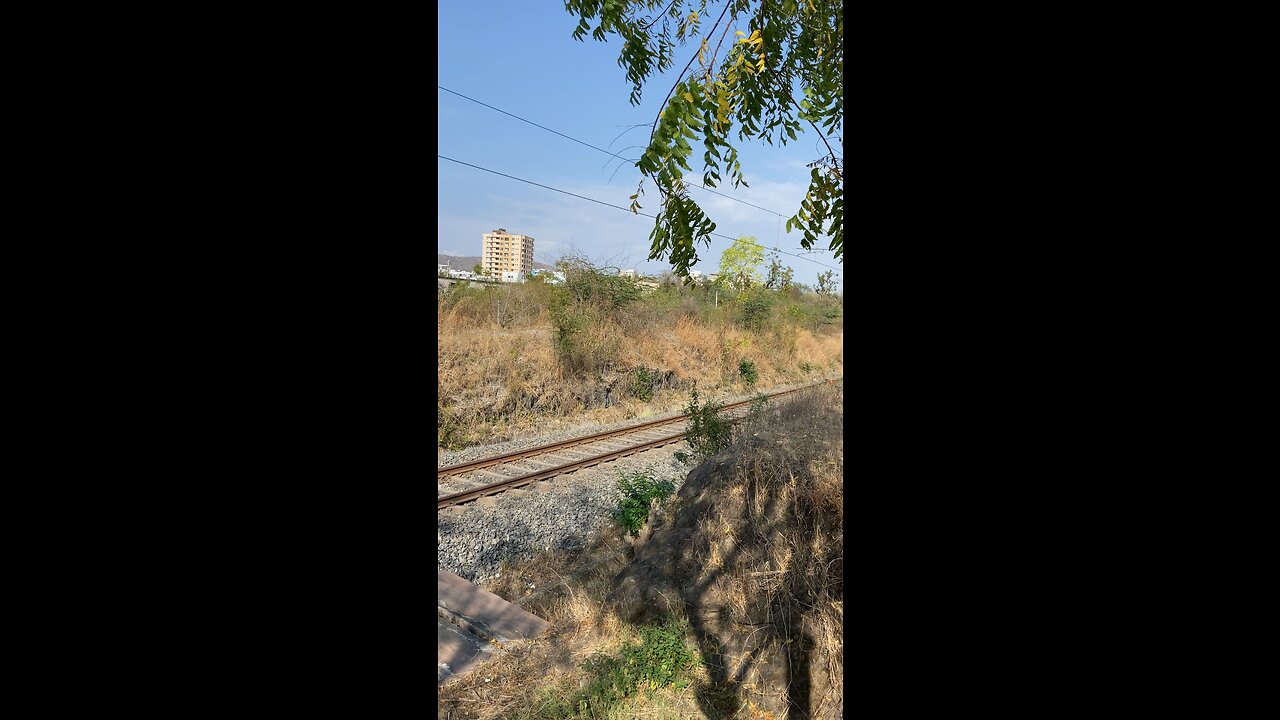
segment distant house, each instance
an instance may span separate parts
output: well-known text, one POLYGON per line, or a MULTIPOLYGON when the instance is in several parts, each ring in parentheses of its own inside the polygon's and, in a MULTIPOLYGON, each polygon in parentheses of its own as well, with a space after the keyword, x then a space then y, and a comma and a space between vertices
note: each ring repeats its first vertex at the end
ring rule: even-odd
POLYGON ((636 278, 636 271, 633 269, 623 269, 619 271, 619 277, 636 278))
POLYGON ((689 272, 689 277, 696 281, 702 277, 702 271, 698 271, 694 270, 689 272))
POLYGON ((524 275, 518 271, 501 271, 500 280, 505 283, 519 283, 524 282, 524 275))
POLYGON ((451 266, 448 264, 438 264, 438 276, 442 275, 447 276, 451 270, 451 266))
POLYGON ((551 270, 540 268, 534 268, 528 275, 532 277, 545 276, 547 284, 558 284, 565 281, 565 274, 563 271, 551 270))

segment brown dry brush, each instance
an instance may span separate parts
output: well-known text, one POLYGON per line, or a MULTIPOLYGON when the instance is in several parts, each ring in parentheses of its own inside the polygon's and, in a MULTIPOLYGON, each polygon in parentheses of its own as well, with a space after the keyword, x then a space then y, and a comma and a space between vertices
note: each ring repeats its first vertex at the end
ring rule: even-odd
POLYGON ((775 305, 762 328, 746 329, 737 321, 741 313, 732 294, 723 293, 717 307, 709 290, 682 286, 645 295, 621 278, 609 278, 580 263, 571 270, 564 287, 537 282, 476 289, 458 284, 438 299, 438 444, 449 449, 470 445, 484 438, 501 441, 518 432, 587 413, 615 416, 601 422, 674 409, 682 403, 675 387, 736 388, 742 384, 738 364, 747 358, 760 370, 756 389, 801 380, 816 367, 827 373, 842 365, 842 333, 806 329, 827 299, 774 299, 775 305), (641 367, 675 375, 666 392, 638 399, 618 397, 621 378, 633 377, 641 367), (611 393, 608 404, 599 401, 605 389, 611 393))
MULTIPOLYGON (((843 704, 843 485, 842 396, 839 386, 806 391, 771 408, 769 424, 756 424, 716 460, 735 458, 728 475, 716 479, 714 510, 698 520, 705 556, 688 566, 717 576, 717 592, 742 634, 755 633, 769 652, 793 664, 806 663, 814 692, 792 703, 807 702, 813 717, 828 717, 843 704)), ((581 552, 554 551, 506 563, 492 591, 550 621, 554 629, 534 642, 509 648, 475 671, 451 680, 441 691, 440 710, 457 718, 548 717, 537 710, 577 696, 588 676, 583 662, 600 654, 613 655, 635 640, 635 629, 607 600, 620 572, 629 567, 634 549, 618 524, 610 523, 581 552)), ((629 704, 626 711, 637 717, 700 717, 699 709, 709 717, 781 717, 774 702, 733 684, 714 685, 710 666, 694 669, 693 686, 686 692, 667 691, 629 704)), ((650 524, 670 530, 684 510, 678 499, 651 513, 650 524)), ((663 605, 663 611, 685 616, 686 608, 679 602, 663 605)), ((728 658, 715 659, 704 644, 704 662, 729 662, 728 658)), ((678 550, 654 546, 663 556, 678 550)), ((666 542, 660 532, 651 542, 666 542)))
POLYGON ((499 718, 546 718, 539 710, 548 696, 562 699, 573 698, 587 676, 581 665, 598 653, 611 654, 634 639, 634 629, 609 612, 605 600, 615 575, 627 564, 627 546, 620 527, 611 522, 580 551, 551 551, 503 563, 499 581, 486 589, 550 622, 551 628, 533 641, 509 644, 480 666, 461 676, 451 678, 440 688, 438 708, 441 717, 450 712, 455 720, 495 720, 499 718))
POLYGON ((843 453, 841 391, 826 389, 807 393, 781 405, 770 428, 745 435, 726 452, 738 459, 727 486, 743 503, 729 502, 703 519, 703 534, 722 540, 709 546, 709 565, 719 565, 725 557, 732 557, 717 588, 735 622, 756 632, 762 643, 787 654, 790 664, 802 662, 822 669, 824 678, 810 678, 809 685, 818 688, 820 697, 802 699, 816 718, 841 703, 843 689, 843 453))

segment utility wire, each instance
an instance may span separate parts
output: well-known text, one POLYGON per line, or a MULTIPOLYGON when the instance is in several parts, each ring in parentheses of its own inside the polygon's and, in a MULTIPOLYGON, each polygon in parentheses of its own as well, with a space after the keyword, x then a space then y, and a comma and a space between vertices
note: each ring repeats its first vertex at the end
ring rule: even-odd
MULTIPOLYGON (((637 214, 656 219, 657 216, 647 213, 637 211, 633 213, 631 209, 591 198, 514 176, 438 154, 438 158, 504 177, 577 198, 586 200, 609 207, 621 210, 630 214, 637 214)), ((803 256, 781 250, 775 247, 771 248, 755 243, 747 243, 758 247, 805 260, 836 270, 841 269, 803 256)), ((732 241, 737 241, 741 239, 717 233, 710 233, 710 235, 723 238, 732 241)))
MULTIPOLYGON (((506 111, 439 85, 437 89, 440 89, 511 117, 608 155, 615 158, 629 162, 636 163, 639 159, 627 158, 534 122, 506 111)), ((717 191, 699 183, 686 183, 692 186, 700 188, 706 191, 769 213, 776 215, 781 218, 790 217, 717 191)))
MULTIPOLYGON (((479 166, 468 163, 438 154, 438 158, 443 159, 504 177, 522 182, 539 187, 593 202, 630 213, 630 209, 580 195, 520 178, 479 166)), ((657 219, 656 217, 647 213, 638 213, 638 214, 657 219)))
POLYGON ((788 216, 776 212, 734 197, 730 196, 707 187, 699 183, 686 183, 693 186, 723 197, 758 209, 775 215, 780 218, 789 219, 788 216))
MULTIPOLYGON (((438 88, 447 92, 503 114, 552 133, 595 150, 596 150, 612 157, 629 162, 638 162, 637 159, 624 157, 586 142, 539 124, 517 115, 493 106, 450 89, 438 84, 438 88)), ((708 192, 760 210, 774 215, 781 219, 789 219, 787 216, 777 212, 734 197, 705 186, 700 183, 691 183, 686 181, 685 184, 689 186, 696 187, 708 192)), ((617 208, 620 206, 613 205, 589 198, 586 198, 582 196, 575 196, 595 202, 617 208)), ((789 253, 773 248, 775 251, 794 256, 795 257, 802 257, 789 253)), ((539 187, 545 187, 560 192, 564 192, 557 189, 539 185, 539 187)), ((648 217, 656 217, 645 213, 639 213, 647 216, 648 217)), ((713 233, 711 234, 721 237, 728 237, 713 233)), ((828 265, 823 266, 835 269, 833 266, 828 265)), ((530 182, 515 178, 511 178, 519 180, 523 182, 530 182)), ((476 168, 478 169, 487 170, 484 168, 476 168)), ((630 209, 625 209, 629 212, 630 212, 630 209)), ((512 177, 508 176, 504 175, 504 177, 512 177)), ((535 183, 529 183, 532 184, 538 185, 535 183)), ((760 247, 765 247, 763 246, 756 245, 760 247)), ((823 263, 817 263, 821 265, 823 263)), ((493 172, 497 171, 489 171, 493 172)))
POLYGON ((633 162, 636 161, 627 159, 593 145, 569 136, 514 114, 449 89, 442 86, 438 85, 439 90, 440 89, 511 117, 583 145, 596 150, 610 155, 616 158, 633 162))

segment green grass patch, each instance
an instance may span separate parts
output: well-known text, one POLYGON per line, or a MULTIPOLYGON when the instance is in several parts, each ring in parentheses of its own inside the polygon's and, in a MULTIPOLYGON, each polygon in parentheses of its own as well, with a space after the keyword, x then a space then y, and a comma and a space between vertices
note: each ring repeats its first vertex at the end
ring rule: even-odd
POLYGON ((573 694, 544 688, 533 707, 520 715, 521 720, 556 720, 612 717, 611 710, 641 695, 668 687, 683 691, 692 681, 691 671, 699 665, 701 659, 685 640, 687 625, 685 621, 668 621, 660 627, 642 626, 638 628, 639 642, 624 647, 618 655, 597 655, 587 660, 581 667, 588 675, 587 685, 573 694))

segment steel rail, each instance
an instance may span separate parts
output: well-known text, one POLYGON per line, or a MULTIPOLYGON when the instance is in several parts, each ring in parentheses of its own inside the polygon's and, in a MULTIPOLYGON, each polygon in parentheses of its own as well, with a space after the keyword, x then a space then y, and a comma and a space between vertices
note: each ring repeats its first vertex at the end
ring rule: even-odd
MULTIPOLYGON (((526 474, 443 496, 438 497, 438 510, 490 495, 495 494, 577 470, 595 466, 600 464, 679 441, 684 438, 686 432, 682 432, 621 449, 571 462, 544 470, 526 474)), ((777 393, 767 397, 778 397, 834 382, 835 378, 820 383, 777 393)), ((737 406, 751 402, 751 400, 733 404, 737 406)), ((740 422, 740 418, 731 420, 735 423, 740 422)), ((721 409, 728 409, 734 406, 725 406, 721 409)))
POLYGON ((531 457, 583 444, 635 433, 647 428, 680 421, 688 416, 678 416, 652 421, 629 427, 566 440, 530 449, 459 464, 438 469, 438 481, 450 475, 457 475, 498 464, 531 457))
POLYGON ((472 489, 444 496, 438 497, 438 510, 489 495, 516 488, 580 469, 595 466, 607 461, 624 457, 649 449, 656 448, 683 439, 685 432, 676 434, 627 448, 565 464, 546 470, 528 474, 472 489))
MULTIPOLYGON (((438 482, 451 475, 457 475, 495 465, 545 454, 558 450, 620 436, 633 434, 644 429, 672 423, 687 419, 689 414, 651 421, 627 427, 562 441, 546 445, 446 467, 438 469, 438 482)), ((765 396, 771 398, 777 397, 833 382, 833 378, 818 383, 765 396)), ((721 410, 729 410, 753 403, 754 398, 725 405, 721 410)))

